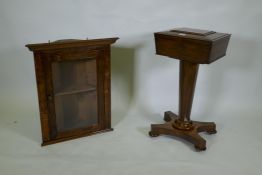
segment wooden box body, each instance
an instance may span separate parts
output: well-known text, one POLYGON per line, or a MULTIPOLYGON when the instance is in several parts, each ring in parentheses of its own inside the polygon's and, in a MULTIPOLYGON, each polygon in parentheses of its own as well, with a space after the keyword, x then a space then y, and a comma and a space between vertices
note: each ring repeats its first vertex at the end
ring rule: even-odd
POLYGON ((226 52, 229 40, 231 35, 224 33, 219 33, 212 31, 194 29, 186 28, 176 28, 169 31, 158 32, 154 34, 155 38, 156 54, 161 55, 167 56, 178 59, 200 64, 208 64, 224 56, 226 52))
POLYGON ((111 126, 110 73, 110 44, 114 43, 119 38, 105 38, 107 39, 84 40, 62 40, 58 42, 26 45, 34 54, 35 69, 39 103, 40 117, 41 124, 43 145, 50 144, 89 135, 100 132, 112 130, 111 126))

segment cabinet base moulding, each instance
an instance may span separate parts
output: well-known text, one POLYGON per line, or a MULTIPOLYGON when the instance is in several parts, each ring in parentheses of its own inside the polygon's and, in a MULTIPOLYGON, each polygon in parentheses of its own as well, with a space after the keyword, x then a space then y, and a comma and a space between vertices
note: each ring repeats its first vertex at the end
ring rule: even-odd
POLYGON ((113 131, 113 128, 108 129, 100 130, 96 132, 86 133, 79 135, 77 135, 69 137, 59 139, 48 141, 43 141, 41 145, 42 146, 50 145, 51 144, 58 143, 66 141, 75 139, 80 138, 87 136, 90 136, 96 134, 103 133, 111 131, 113 131))

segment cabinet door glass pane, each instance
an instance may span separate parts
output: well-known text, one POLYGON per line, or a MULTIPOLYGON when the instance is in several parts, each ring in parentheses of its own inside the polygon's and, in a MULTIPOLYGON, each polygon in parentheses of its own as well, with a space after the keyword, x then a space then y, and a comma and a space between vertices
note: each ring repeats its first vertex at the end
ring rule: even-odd
POLYGON ((97 104, 97 91, 96 86, 97 86, 96 63, 96 59, 90 60, 72 61, 56 62, 52 63, 52 70, 53 78, 55 110, 56 117, 57 127, 58 132, 61 132, 95 125, 98 123, 97 104))

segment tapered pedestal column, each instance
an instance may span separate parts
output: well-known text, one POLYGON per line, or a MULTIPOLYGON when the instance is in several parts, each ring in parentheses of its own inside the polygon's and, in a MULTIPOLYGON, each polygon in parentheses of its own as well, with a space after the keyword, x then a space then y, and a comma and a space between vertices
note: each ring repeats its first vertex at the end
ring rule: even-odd
POLYGON ((216 133, 216 127, 215 123, 211 122, 206 122, 192 121, 190 118, 191 110, 193 101, 195 86, 197 78, 199 64, 193 63, 186 61, 180 61, 180 74, 179 97, 179 115, 174 114, 170 111, 165 112, 164 119, 167 122, 163 124, 151 124, 151 130, 149 133, 150 136, 154 137, 158 136, 162 134, 167 135, 171 135, 182 138, 190 142, 194 145, 197 150, 206 150, 206 141, 197 133, 202 132, 206 132, 210 134, 216 133))

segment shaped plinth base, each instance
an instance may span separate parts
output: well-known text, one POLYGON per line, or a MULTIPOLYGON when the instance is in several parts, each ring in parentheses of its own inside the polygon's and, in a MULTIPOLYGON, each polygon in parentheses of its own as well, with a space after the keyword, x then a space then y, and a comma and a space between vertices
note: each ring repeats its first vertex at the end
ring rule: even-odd
POLYGON ((214 122, 209 122, 189 121, 191 122, 185 121, 184 125, 180 121, 178 116, 170 111, 166 111, 164 116, 164 120, 167 123, 163 124, 152 124, 151 126, 151 130, 148 134, 152 137, 156 137, 160 135, 170 135, 178 137, 186 140, 193 144, 194 144, 196 150, 198 151, 202 151, 206 150, 206 141, 197 133, 202 132, 206 132, 209 134, 215 134, 216 132, 216 126, 214 122))

